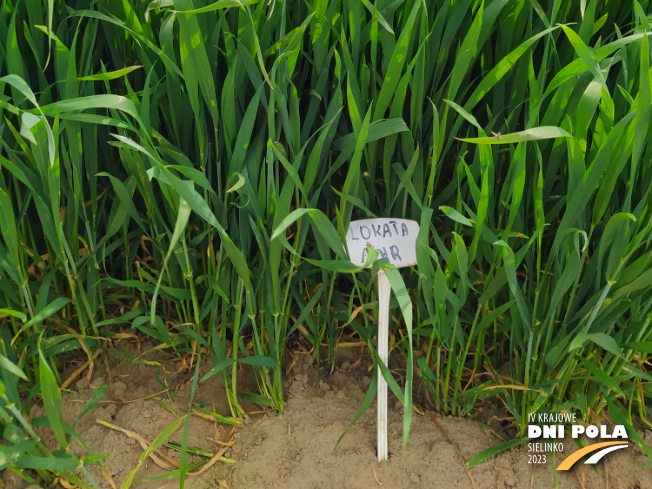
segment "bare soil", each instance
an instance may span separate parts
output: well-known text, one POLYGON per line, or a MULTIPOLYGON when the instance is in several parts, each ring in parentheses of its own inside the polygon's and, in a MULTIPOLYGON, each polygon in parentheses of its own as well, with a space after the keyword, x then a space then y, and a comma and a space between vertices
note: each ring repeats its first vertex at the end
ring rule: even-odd
MULTIPOLYGON (((504 452, 467 471, 455 449, 433 422, 429 414, 414 414, 407 447, 402 447, 402 405, 390 394, 389 404, 389 460, 379 464, 376 458, 376 401, 350 429, 334 452, 337 441, 353 420, 368 388, 371 376, 365 363, 339 358, 335 369, 316 386, 317 371, 310 355, 295 353, 286 380, 286 404, 284 413, 253 414, 234 435, 234 444, 223 454, 237 463, 218 462, 201 474, 187 478, 185 487, 192 489, 234 488, 239 489, 322 489, 359 488, 546 489, 555 487, 555 472, 548 454, 546 463, 530 464, 527 444, 504 452)), ((191 384, 191 373, 176 371, 172 362, 163 370, 167 357, 162 351, 146 357, 163 365, 133 364, 116 354, 108 356, 113 385, 113 395, 122 402, 112 401, 109 395, 77 423, 77 431, 94 453, 111 455, 104 462, 112 482, 119 487, 127 474, 135 468, 143 451, 137 441, 96 421, 101 420, 138 434, 150 442, 184 413, 191 384), (166 382, 170 392, 144 399, 163 390, 166 382)), ((578 462, 571 471, 557 473, 558 487, 565 489, 652 489, 652 467, 640 448, 630 440, 630 447, 607 455, 595 466, 600 475, 590 466, 578 462)), ((486 428, 475 420, 434 414, 436 418, 465 461, 483 450, 502 442, 494 433, 502 434, 496 415, 484 420, 493 430, 486 428)), ((102 363, 98 361, 91 379, 81 378, 63 398, 64 419, 72 424, 88 399, 108 378, 102 363)), ((192 415, 190 424, 189 445, 211 453, 217 453, 231 428, 192 415)), ((220 414, 229 415, 224 388, 216 375, 199 385, 195 397, 220 414)), ((149 458, 138 471, 133 487, 137 489, 176 488, 179 480, 137 480, 165 473, 149 458)), ((102 489, 113 485, 97 465, 89 470, 102 489)), ((578 447, 568 438, 564 440, 564 452, 555 455, 556 466, 578 447)), ((26 486, 8 472, 4 472, 5 489, 22 489, 26 486)), ((56 446, 50 429, 41 428, 41 435, 47 445, 56 446)), ((171 459, 179 460, 179 451, 163 447, 162 452, 171 459)), ((652 447, 652 431, 640 430, 641 437, 652 447)), ((243 403, 246 412, 261 412, 261 406, 243 403)), ((73 451, 80 456, 88 455, 77 442, 73 442, 73 451)), ((183 424, 170 439, 181 443, 183 424)), ((45 414, 41 407, 35 406, 35 416, 45 414)), ((130 355, 136 353, 134 345, 125 348, 130 355)), ((189 456, 190 464, 202 459, 198 456, 189 456)))

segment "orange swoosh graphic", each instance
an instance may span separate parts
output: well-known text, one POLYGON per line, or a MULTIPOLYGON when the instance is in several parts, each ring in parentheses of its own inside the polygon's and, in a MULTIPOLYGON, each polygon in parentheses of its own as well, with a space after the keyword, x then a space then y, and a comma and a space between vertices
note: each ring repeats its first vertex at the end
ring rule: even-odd
POLYGON ((568 457, 561 463, 557 469, 558 471, 563 470, 568 470, 581 458, 585 455, 605 447, 616 445, 628 445, 627 442, 619 441, 621 442, 606 442, 590 445, 584 448, 579 450, 568 457))

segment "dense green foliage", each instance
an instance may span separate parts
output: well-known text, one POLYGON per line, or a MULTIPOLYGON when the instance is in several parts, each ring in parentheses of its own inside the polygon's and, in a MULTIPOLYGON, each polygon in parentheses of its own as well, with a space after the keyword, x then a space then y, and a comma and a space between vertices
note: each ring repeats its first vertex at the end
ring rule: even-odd
POLYGON ((411 365, 428 387, 433 406, 442 412, 467 413, 478 399, 500 395, 523 433, 528 413, 549 409, 577 409, 585 418, 604 409, 630 427, 633 410, 645 420, 652 378, 646 367, 652 321, 652 149, 649 145, 651 90, 648 2, 532 0, 407 0, 290 2, 158 0, 150 2, 1 0, 0 19, 0 305, 2 374, 0 416, 8 446, 0 450, 0 466, 65 470, 66 466, 39 443, 28 422, 30 402, 42 395, 51 425, 64 449, 75 431, 61 421, 55 359, 69 350, 104 348, 115 324, 127 324, 183 355, 201 345, 225 384, 234 416, 241 415, 235 360, 248 364, 261 391, 248 397, 283 410, 281 364, 288 337, 300 334, 327 370, 342 335, 354 335, 374 350, 374 271, 354 271, 341 245, 351 219, 377 216, 405 217, 420 221, 417 267, 394 277, 395 292, 412 297, 412 308, 393 302, 393 316, 410 320, 391 325, 393 354, 408 358, 404 399, 410 403, 411 365))

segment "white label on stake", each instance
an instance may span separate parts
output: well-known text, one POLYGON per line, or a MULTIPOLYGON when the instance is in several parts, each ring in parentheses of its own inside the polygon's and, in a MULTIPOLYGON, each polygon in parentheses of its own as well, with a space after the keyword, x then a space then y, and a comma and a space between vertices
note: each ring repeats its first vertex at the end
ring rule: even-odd
POLYGON ((411 220, 387 218, 376 218, 351 221, 346 237, 351 262, 358 266, 364 265, 367 255, 366 248, 371 247, 379 250, 381 258, 386 256, 392 265, 397 268, 416 265, 417 261, 415 244, 419 229, 418 222, 411 220))
MULTIPOLYGON (((416 221, 400 219, 379 218, 351 221, 346 237, 351 262, 358 266, 363 266, 367 256, 366 247, 379 249, 381 257, 387 257, 392 265, 397 268, 415 265, 417 261, 416 256, 416 239, 420 228, 416 221)), ((378 276, 379 317, 378 332, 378 353, 380 360, 388 366, 388 337, 389 305, 391 290, 390 283, 384 271, 380 269, 378 276)), ((379 367, 377 367, 378 382, 377 399, 377 455, 379 462, 387 460, 388 456, 387 423, 387 384, 379 367)))

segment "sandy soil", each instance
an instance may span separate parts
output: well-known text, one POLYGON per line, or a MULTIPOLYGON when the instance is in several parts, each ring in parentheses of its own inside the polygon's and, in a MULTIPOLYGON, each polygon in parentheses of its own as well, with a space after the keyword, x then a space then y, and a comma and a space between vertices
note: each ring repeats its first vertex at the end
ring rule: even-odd
MULTIPOLYGON (((470 478, 455 450, 428 416, 414 416, 407 448, 402 449, 402 405, 390 396, 389 431, 389 461, 382 463, 376 461, 376 410, 371 407, 350 430, 334 453, 333 449, 339 437, 354 418, 365 394, 370 378, 362 372, 340 372, 327 378, 317 389, 311 381, 316 374, 307 355, 299 366, 289 386, 287 409, 283 415, 271 413, 238 434, 233 450, 240 461, 228 481, 230 488, 295 488, 299 489, 372 488, 474 488, 470 478)), ((647 458, 639 448, 628 448, 606 456, 598 467, 603 477, 598 477, 592 469, 582 463, 574 470, 558 474, 558 487, 566 489, 597 488, 652 489, 652 467, 646 466, 647 458)), ((484 462, 469 471, 477 489, 529 488, 544 489, 554 488, 552 464, 528 465, 527 444, 518 449, 512 449, 484 462)), ((490 431, 472 420, 434 415, 450 438, 456 443, 465 460, 501 441, 490 431)), ((216 487, 207 476, 195 486, 199 489, 216 487)), ((563 446, 570 453, 577 447, 568 440, 563 446)), ((652 440, 652 433, 647 433, 648 445, 652 440)), ((565 453, 556 460, 558 465, 564 457, 565 453)))
MULTIPOLYGON (((479 489, 546 489, 554 487, 554 472, 549 456, 546 464, 528 464, 527 445, 509 450, 480 464, 467 472, 458 454, 428 415, 414 414, 408 446, 402 447, 402 406, 390 393, 389 432, 390 459, 382 464, 376 461, 376 417, 375 402, 349 431, 335 452, 336 442, 357 413, 370 381, 364 362, 356 367, 338 359, 338 367, 315 388, 317 372, 309 355, 295 354, 286 384, 286 408, 284 414, 272 413, 253 415, 234 436, 234 443, 224 455, 238 463, 217 462, 202 474, 187 478, 186 487, 190 489, 236 488, 241 489, 430 488, 479 489)), ((78 432, 96 454, 110 454, 104 463, 113 482, 119 487, 128 473, 135 468, 143 450, 136 440, 98 423, 98 419, 134 432, 151 442, 164 429, 185 413, 190 385, 188 373, 167 374, 159 368, 159 382, 167 383, 173 396, 162 394, 155 397, 167 407, 152 399, 138 400, 163 390, 155 376, 156 366, 134 365, 113 354, 109 358, 113 380, 114 396, 124 402, 110 402, 108 396, 76 425, 78 432)), ((600 476, 589 466, 579 463, 570 472, 557 472, 559 489, 652 489, 652 469, 641 449, 630 443, 631 447, 608 455, 597 465, 600 476)), ((500 442, 497 436, 474 420, 434 415, 447 435, 458 447, 465 461, 481 451, 500 442)), ((98 361, 93 378, 78 380, 73 391, 63 396, 64 419, 73 422, 87 400, 106 380, 105 370, 98 361)), ((223 446, 215 442, 225 439, 230 428, 193 415, 190 425, 189 445, 212 454, 223 446)), ((195 397, 223 415, 229 414, 223 387, 215 376, 199 386, 195 397)), ((175 480, 136 481, 132 487, 139 489, 175 488, 180 484, 175 480)), ((149 459, 138 471, 136 478, 156 476, 165 472, 149 459)), ((96 465, 89 470, 103 489, 113 487, 106 476, 96 465)), ((555 455, 557 465, 577 446, 567 438, 564 453, 555 455)), ((3 476, 6 489, 25 488, 6 472, 3 476)), ((41 434, 46 444, 55 444, 50 429, 42 429, 41 434)), ((175 461, 179 459, 178 451, 164 447, 162 453, 175 461)), ((648 445, 652 447, 652 432, 640 431, 648 445)), ((242 403, 247 412, 261 411, 261 407, 242 403)), ((77 455, 87 455, 75 441, 72 448, 77 455)), ((181 442, 181 427, 170 439, 181 442)), ((165 354, 157 352, 158 361, 164 364, 165 354)), ((36 406, 35 416, 43 415, 43 408, 36 406)), ((200 461, 199 456, 189 456, 190 462, 200 461)))

